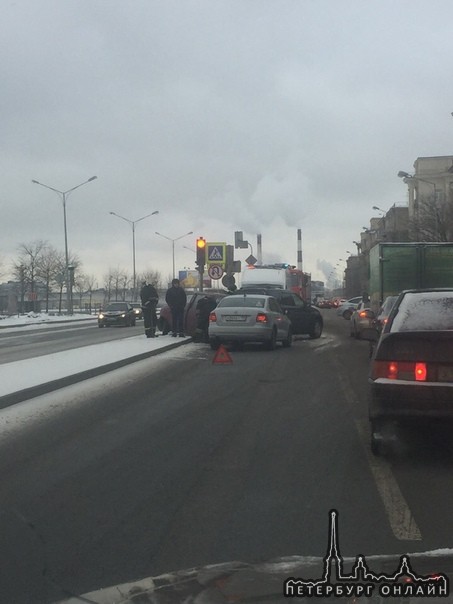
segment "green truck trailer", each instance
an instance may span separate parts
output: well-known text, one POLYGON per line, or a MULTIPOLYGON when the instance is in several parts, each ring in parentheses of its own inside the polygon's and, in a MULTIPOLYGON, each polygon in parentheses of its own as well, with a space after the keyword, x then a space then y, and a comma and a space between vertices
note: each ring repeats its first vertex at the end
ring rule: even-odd
POLYGON ((377 311, 386 297, 399 294, 402 290, 420 288, 453 287, 453 243, 426 243, 415 242, 411 243, 378 243, 370 250, 369 261, 369 292, 372 310, 377 311))

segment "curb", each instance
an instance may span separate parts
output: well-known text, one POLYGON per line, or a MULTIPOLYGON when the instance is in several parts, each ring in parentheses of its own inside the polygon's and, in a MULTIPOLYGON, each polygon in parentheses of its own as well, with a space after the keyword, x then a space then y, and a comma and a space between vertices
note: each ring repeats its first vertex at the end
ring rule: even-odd
POLYGON ((161 348, 130 357, 91 369, 28 388, 9 394, 0 397, 0 410, 41 395, 49 393, 62 388, 100 375, 159 354, 194 341, 189 337, 181 341, 174 342, 161 348))

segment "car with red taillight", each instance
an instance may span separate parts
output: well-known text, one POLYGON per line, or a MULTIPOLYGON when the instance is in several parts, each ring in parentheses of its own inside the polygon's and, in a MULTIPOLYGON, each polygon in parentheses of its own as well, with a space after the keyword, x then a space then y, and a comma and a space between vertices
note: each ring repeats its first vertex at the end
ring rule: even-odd
POLYGON ((370 309, 370 303, 361 301, 352 313, 350 319, 350 333, 351 337, 354 337, 359 340, 365 330, 373 329, 374 325, 374 313, 370 309))
POLYGON ((222 344, 242 345, 248 342, 261 342, 270 350, 274 350, 280 341, 283 347, 290 347, 292 343, 292 326, 291 322, 274 297, 266 295, 244 293, 227 296, 220 300, 215 310, 210 313, 208 330, 211 349, 217 349, 222 344))
POLYGON ((390 423, 394 428, 397 424, 415 420, 453 420, 453 289, 426 289, 424 290, 408 290, 401 293, 395 302, 374 351, 371 361, 369 380, 371 387, 371 395, 369 405, 369 417, 371 424, 371 445, 373 453, 379 454, 382 450, 385 434, 390 423))

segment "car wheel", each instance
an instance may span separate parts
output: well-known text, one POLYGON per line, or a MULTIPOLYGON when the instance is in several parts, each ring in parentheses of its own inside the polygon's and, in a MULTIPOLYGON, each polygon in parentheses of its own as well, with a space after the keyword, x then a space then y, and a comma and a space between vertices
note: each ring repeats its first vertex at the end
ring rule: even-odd
POLYGON ((342 315, 344 319, 349 320, 350 320, 352 313, 353 312, 349 309, 348 309, 344 311, 342 315))
POLYGON ((291 328, 289 328, 287 338, 286 338, 282 341, 282 345, 284 348, 288 348, 291 347, 292 343, 292 332, 291 328))
POLYGON ((265 341, 265 346, 267 350, 275 350, 277 346, 277 330, 273 329, 271 337, 266 343, 265 341))
POLYGON ((315 321, 315 323, 313 327, 311 332, 309 333, 309 337, 312 339, 316 339, 321 337, 322 333, 322 325, 320 321, 315 321))

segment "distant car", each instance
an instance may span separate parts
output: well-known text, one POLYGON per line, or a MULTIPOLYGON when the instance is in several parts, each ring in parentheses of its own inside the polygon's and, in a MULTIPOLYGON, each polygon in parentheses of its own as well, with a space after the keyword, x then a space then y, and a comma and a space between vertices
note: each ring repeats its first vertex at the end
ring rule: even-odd
POLYGON ((317 307, 320 308, 325 308, 329 309, 334 307, 334 303, 332 300, 328 300, 322 299, 324 300, 319 300, 316 304, 317 307))
POLYGON ((359 296, 350 299, 342 303, 337 309, 337 316, 341 316, 345 319, 350 320, 352 313, 357 307, 359 303, 363 301, 363 297, 359 296))
POLYGON ((100 312, 98 316, 98 325, 100 328, 115 325, 120 325, 128 327, 136 325, 136 316, 133 308, 128 302, 112 302, 103 309, 100 312))
MULTIPOLYGON (((184 333, 189 336, 193 337, 196 333, 198 321, 196 311, 197 305, 200 299, 204 298, 206 294, 214 298, 217 302, 226 295, 223 291, 207 289, 202 292, 192 292, 187 294, 187 300, 184 317, 184 333)), ((160 310, 160 315, 158 321, 158 328, 165 336, 172 330, 172 315, 171 310, 167 304, 164 304, 160 310)))
POLYGON ((370 309, 370 302, 365 302, 361 301, 352 313, 350 319, 350 335, 356 339, 360 339, 363 332, 374 328, 375 324, 374 313, 370 309))
POLYGON ((453 420, 453 289, 434 290, 410 290, 402 292, 394 304, 375 349, 370 368, 369 382, 371 387, 371 396, 369 406, 369 417, 371 424, 371 447, 374 454, 381 454, 389 423, 406 422, 410 420, 453 420))
POLYGON ((130 303, 130 304, 134 310, 135 315, 136 319, 143 319, 143 313, 141 303, 137 303, 134 302, 130 303))
POLYGON ((290 347, 292 343, 292 327, 291 322, 274 297, 260 294, 242 293, 224 297, 210 314, 209 319, 209 341, 212 349, 217 349, 221 343, 234 343, 242 345, 247 342, 261 342, 270 350, 274 350, 280 341, 283 347, 290 347))
POLYGON ((303 334, 308 335, 313 339, 321 337, 323 329, 323 319, 322 315, 318 309, 300 298, 297 294, 289 290, 272 288, 258 288, 247 287, 237 290, 236 294, 241 293, 258 293, 273 296, 278 302, 292 323, 292 329, 293 335, 299 335, 303 334))

